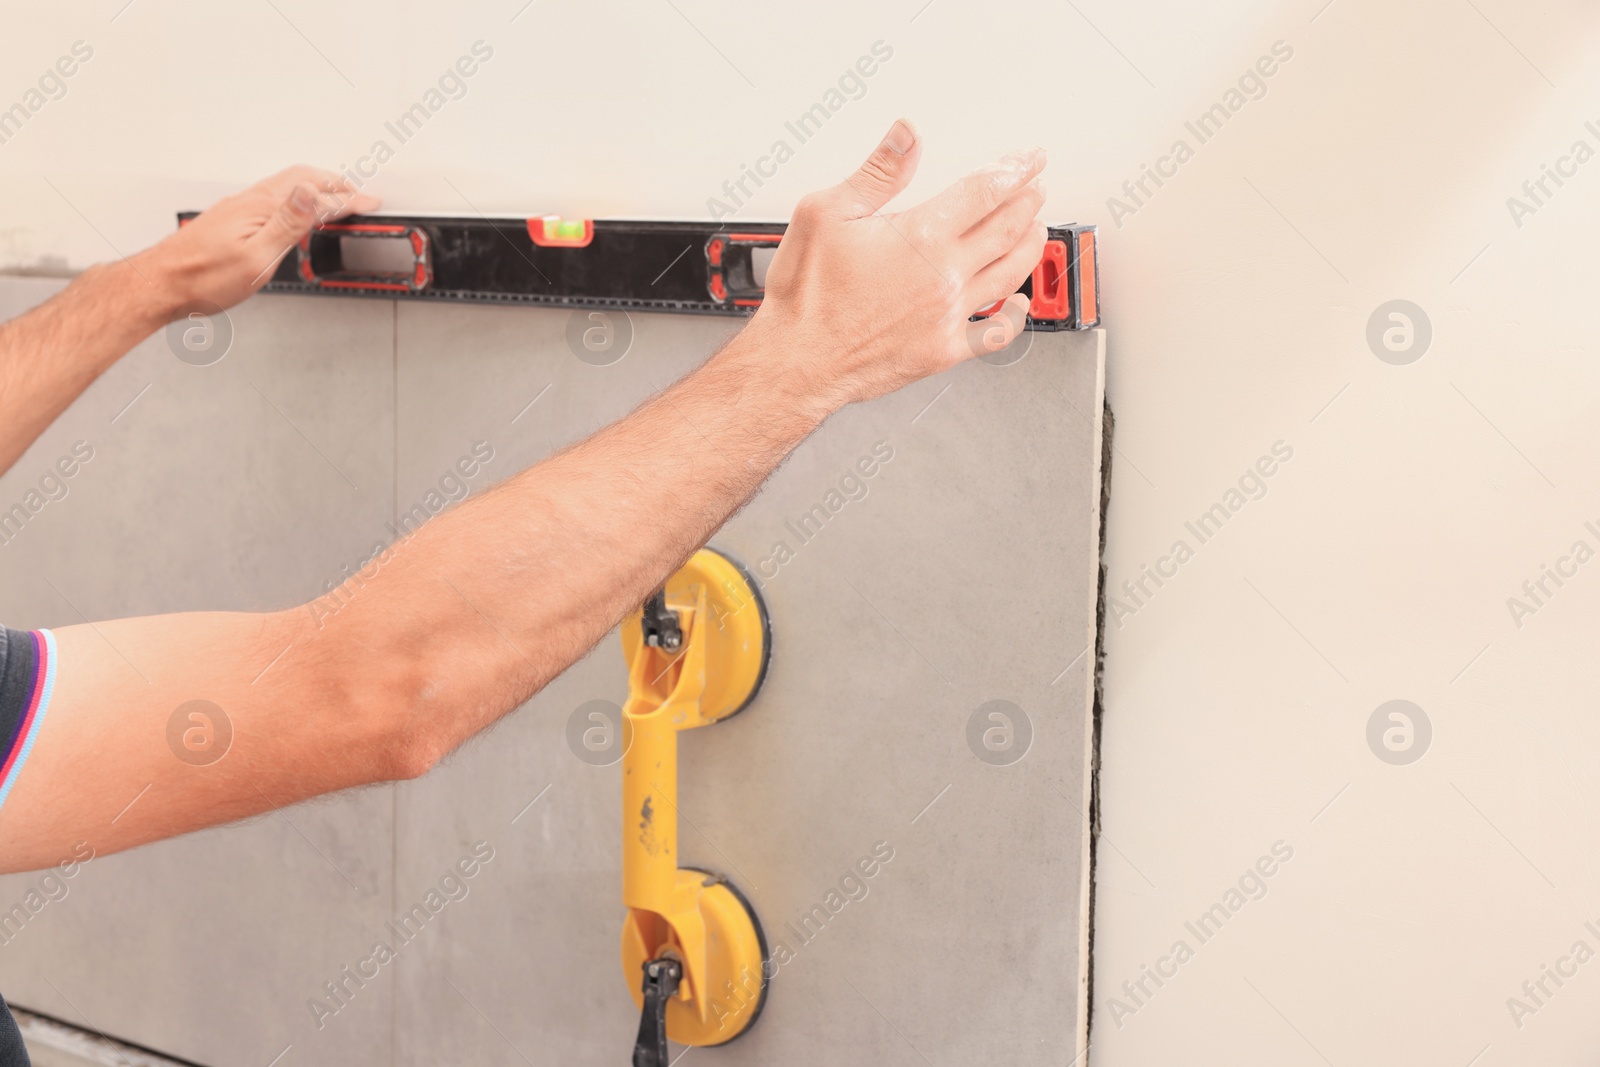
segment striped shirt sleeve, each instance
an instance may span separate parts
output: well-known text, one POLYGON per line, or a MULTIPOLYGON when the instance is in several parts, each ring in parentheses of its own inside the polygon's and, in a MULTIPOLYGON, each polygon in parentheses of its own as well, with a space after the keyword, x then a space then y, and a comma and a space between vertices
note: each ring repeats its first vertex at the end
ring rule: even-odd
POLYGON ((27 632, 0 628, 0 805, 4 804, 31 749, 48 708, 54 683, 57 655, 54 637, 49 630, 27 632))

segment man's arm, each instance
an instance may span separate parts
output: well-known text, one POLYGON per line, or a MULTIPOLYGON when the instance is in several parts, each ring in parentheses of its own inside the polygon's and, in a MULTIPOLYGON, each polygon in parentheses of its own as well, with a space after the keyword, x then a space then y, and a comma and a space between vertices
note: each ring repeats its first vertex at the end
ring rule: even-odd
MULTIPOLYGON (((910 128, 899 123, 865 165, 842 185, 803 200, 771 267, 765 303, 746 329, 707 363, 620 422, 437 518, 391 548, 372 576, 346 588, 347 607, 321 619, 305 607, 274 614, 203 613, 126 620, 60 629, 55 691, 30 762, 0 814, 0 870, 55 863, 82 839, 103 853, 245 816, 352 785, 419 776, 460 743, 519 705, 585 653, 742 505, 789 452, 838 407, 877 396, 977 354, 967 316, 1013 293, 1042 253, 1040 153, 1023 154, 973 175, 925 204, 893 215, 880 211, 911 178, 919 150, 910 128), (198 769, 176 758, 166 739, 167 722, 179 705, 198 698, 218 704, 233 724, 232 747, 221 761, 198 769)), ((1011 295, 989 343, 1008 342, 1022 323, 1027 301, 1011 295)))
POLYGON ((79 275, 67 289, 39 307, 0 326, 0 474, 4 473, 79 394, 113 363, 190 303, 202 301, 221 307, 231 306, 263 285, 281 259, 316 222, 377 207, 376 199, 358 194, 340 177, 310 168, 298 167, 283 171, 236 196, 225 199, 157 246, 121 262, 93 267, 79 275))

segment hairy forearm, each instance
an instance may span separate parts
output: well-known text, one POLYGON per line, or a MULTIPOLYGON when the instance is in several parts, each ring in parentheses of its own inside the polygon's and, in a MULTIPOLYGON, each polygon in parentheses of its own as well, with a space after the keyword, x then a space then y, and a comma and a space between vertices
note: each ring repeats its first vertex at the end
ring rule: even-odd
POLYGON ((437 519, 397 546, 371 580, 346 590, 349 607, 319 624, 315 655, 343 658, 354 648, 355 692, 383 694, 374 713, 390 716, 402 767, 414 774, 523 701, 577 660, 670 574, 755 492, 770 473, 824 418, 830 407, 806 383, 782 380, 773 346, 785 343, 758 322, 697 371, 621 421, 437 519))
POLYGON ((122 355, 162 325, 175 307, 153 264, 136 259, 93 267, 81 274, 61 293, 20 317, 0 325, 0 474, 10 467, 37 437, 81 392, 122 355))
POLYGON ((42 781, 76 781, 69 805, 47 790, 20 790, 0 812, 0 869, 24 869, 53 861, 89 827, 101 854, 275 809, 320 794, 368 783, 418 776, 468 738, 521 704, 588 651, 743 504, 790 451, 821 423, 833 406, 805 384, 777 372, 780 339, 758 321, 694 373, 613 425, 435 519, 388 550, 329 600, 266 614, 189 613, 68 627, 56 631, 62 666, 50 716, 29 772, 42 781), (198 699, 214 735, 206 748, 189 752, 181 738, 191 724, 183 710, 198 699))

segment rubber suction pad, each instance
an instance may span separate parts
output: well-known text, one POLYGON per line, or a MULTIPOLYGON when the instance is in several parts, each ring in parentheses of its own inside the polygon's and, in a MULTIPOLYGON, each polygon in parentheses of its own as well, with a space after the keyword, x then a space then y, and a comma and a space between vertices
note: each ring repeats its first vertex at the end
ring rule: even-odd
MULTIPOLYGON (((701 701, 701 717, 713 722, 742 711, 758 693, 766 675, 771 649, 770 621, 754 579, 735 560, 712 548, 702 548, 666 582, 666 598, 669 608, 693 608, 702 587, 706 590, 709 618, 702 623, 706 640, 706 685, 701 701)), ((631 657, 642 647, 639 616, 634 614, 624 621, 622 635, 625 652, 631 657)))
MULTIPOLYGON (((693 1006, 676 995, 667 1005, 668 1038, 680 1044, 704 1047, 726 1044, 752 1027, 766 1003, 768 946, 763 931, 752 907, 740 892, 720 877, 694 869, 679 869, 680 883, 699 887, 699 910, 705 925, 710 1005, 709 1017, 703 1021, 693 1006)), ((646 942, 656 942, 658 931, 640 929, 640 922, 653 923, 655 917, 634 912, 624 924, 621 951, 624 973, 630 976, 635 1007, 643 1008, 642 967, 648 961, 646 942)))

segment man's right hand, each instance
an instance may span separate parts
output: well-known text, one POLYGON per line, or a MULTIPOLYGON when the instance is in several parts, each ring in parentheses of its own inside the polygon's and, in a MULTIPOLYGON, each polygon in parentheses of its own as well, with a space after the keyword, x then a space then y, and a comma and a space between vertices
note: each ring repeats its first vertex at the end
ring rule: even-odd
POLYGON ((860 169, 838 185, 802 199, 769 269, 764 300, 750 327, 759 332, 776 328, 794 365, 785 369, 829 410, 886 393, 1011 342, 1025 323, 1029 300, 1015 291, 1041 259, 1047 230, 1036 218, 1046 195, 1038 176, 1047 162, 1042 148, 1018 152, 971 174, 928 201, 896 213, 881 210, 911 182, 921 145, 910 123, 900 119, 860 169), (986 326, 976 328, 969 316, 1003 299, 1006 303, 986 326))

